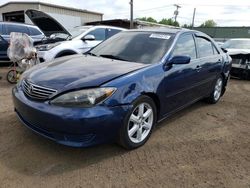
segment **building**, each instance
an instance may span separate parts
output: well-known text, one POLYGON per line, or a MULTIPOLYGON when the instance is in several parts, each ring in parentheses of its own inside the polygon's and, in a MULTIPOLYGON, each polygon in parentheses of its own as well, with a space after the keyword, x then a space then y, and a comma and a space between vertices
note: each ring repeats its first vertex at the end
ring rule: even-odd
POLYGON ((101 21, 103 17, 102 13, 95 12, 86 10, 67 7, 56 5, 54 5, 42 2, 9 2, 0 6, 0 21, 12 21, 26 23, 30 24, 32 23, 30 19, 26 16, 24 12, 28 9, 34 9, 42 11, 48 14, 54 18, 66 28, 71 28, 77 26, 84 25, 86 22, 101 21))
POLYGON ((197 30, 205 33, 216 40, 216 41, 220 41, 223 42, 229 39, 234 38, 250 38, 250 27, 197 27, 193 29, 196 30, 197 30))

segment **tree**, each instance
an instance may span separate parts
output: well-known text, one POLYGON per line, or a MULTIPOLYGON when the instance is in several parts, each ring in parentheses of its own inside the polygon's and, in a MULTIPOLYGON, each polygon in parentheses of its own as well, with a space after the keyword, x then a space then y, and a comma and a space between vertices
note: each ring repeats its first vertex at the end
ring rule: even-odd
POLYGON ((159 24, 170 25, 179 27, 180 24, 176 21, 176 22, 171 19, 172 18, 166 19, 168 18, 163 18, 159 23, 159 24))
POLYGON ((153 23, 157 23, 157 22, 154 18, 150 17, 141 17, 143 18, 138 18, 138 20, 145 21, 153 23))
POLYGON ((213 20, 206 20, 205 22, 200 25, 200 27, 215 27, 217 25, 215 21, 213 20))
POLYGON ((190 24, 191 25, 185 24, 181 26, 184 28, 192 28, 192 25, 190 24))

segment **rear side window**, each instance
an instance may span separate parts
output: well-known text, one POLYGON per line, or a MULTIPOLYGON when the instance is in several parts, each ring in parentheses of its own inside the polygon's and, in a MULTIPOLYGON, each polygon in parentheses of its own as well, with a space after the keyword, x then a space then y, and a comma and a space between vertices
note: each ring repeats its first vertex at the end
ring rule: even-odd
POLYGON ((38 29, 31 27, 29 27, 31 37, 32 36, 37 35, 41 35, 42 34, 38 29))
POLYGON ((6 25, 6 27, 7 35, 8 35, 12 32, 16 32, 25 33, 29 35, 29 31, 27 27, 26 26, 18 25, 6 25))
POLYGON ((105 40, 105 29, 103 28, 100 28, 96 29, 88 33, 87 35, 91 35, 95 36, 95 40, 105 40))
POLYGON ((120 32, 122 30, 112 29, 107 29, 107 38, 109 38, 114 35, 120 32))
POLYGON ((196 57, 196 51, 194 39, 192 35, 190 34, 186 34, 181 36, 180 37, 177 42, 175 48, 173 52, 173 56, 190 56, 191 59, 195 59, 196 57))
POLYGON ((213 45, 210 40, 207 39, 202 37, 197 37, 196 39, 197 43, 197 47, 199 51, 199 55, 201 58, 204 57, 212 56, 214 53, 213 45))

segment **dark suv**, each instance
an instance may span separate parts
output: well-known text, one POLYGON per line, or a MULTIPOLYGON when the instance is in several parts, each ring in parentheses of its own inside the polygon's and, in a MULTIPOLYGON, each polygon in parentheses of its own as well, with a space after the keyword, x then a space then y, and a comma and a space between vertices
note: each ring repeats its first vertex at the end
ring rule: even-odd
POLYGON ((10 34, 12 32, 18 32, 25 33, 32 37, 33 40, 36 41, 40 41, 44 36, 43 32, 37 27, 33 25, 29 25, 20 23, 8 22, 0 22, 0 61, 9 61, 9 59, 7 56, 7 49, 9 44, 10 34))

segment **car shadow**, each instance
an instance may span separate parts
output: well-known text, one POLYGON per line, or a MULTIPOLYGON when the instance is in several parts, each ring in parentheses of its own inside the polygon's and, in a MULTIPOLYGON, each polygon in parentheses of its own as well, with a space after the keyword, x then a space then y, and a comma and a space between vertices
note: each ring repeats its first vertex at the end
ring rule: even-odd
MULTIPOLYGON (((67 172, 85 168, 92 165, 100 163, 107 159, 121 157, 130 152, 137 152, 136 150, 128 151, 115 144, 107 144, 95 146, 87 148, 74 148, 60 145, 35 134, 23 126, 17 119, 14 113, 10 113, 9 117, 12 121, 10 126, 12 131, 11 135, 5 139, 6 147, 0 150, 0 163, 4 165, 7 168, 28 176, 51 176, 61 174, 67 172)), ((169 123, 174 123, 177 119, 190 113, 204 106, 204 102, 199 102, 181 111, 158 124, 158 125, 154 131, 156 132, 162 129, 167 129, 169 123)), ((137 150, 146 150, 147 146, 145 145, 137 150)), ((150 138, 149 140, 147 144, 150 144, 150 138)))

